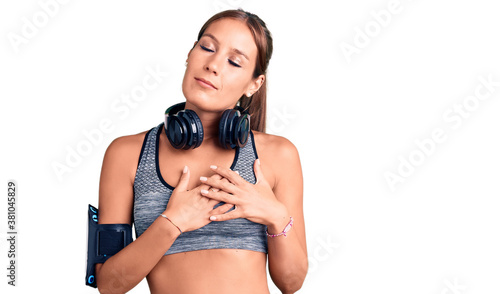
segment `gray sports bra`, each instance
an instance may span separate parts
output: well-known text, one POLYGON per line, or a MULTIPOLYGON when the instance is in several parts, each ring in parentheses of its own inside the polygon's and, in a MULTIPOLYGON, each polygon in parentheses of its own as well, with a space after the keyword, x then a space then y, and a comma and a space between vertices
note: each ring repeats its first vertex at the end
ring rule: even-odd
MULTIPOLYGON (((174 188, 164 181, 160 173, 158 161, 158 145, 163 122, 147 132, 142 147, 134 183, 134 204, 133 209, 136 237, 140 236, 166 208, 168 202, 174 188)), ((212 222, 196 230, 183 233, 176 239, 165 255, 189 251, 220 248, 243 249, 267 253, 267 245, 266 226, 243 218, 219 222, 212 222)), ((253 165, 257 155, 252 131, 250 133, 247 144, 243 147, 236 149, 235 157, 230 169, 237 171, 247 181, 255 185, 255 180, 253 165)))

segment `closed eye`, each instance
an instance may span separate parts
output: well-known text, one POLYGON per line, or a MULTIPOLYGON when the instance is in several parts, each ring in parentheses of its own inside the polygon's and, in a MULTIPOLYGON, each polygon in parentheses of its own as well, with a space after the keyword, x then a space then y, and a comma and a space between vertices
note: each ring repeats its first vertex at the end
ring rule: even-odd
POLYGON ((241 65, 240 65, 229 59, 228 58, 229 63, 234 66, 237 67, 241 67, 241 65))
POLYGON ((214 52, 214 51, 204 46, 200 45, 201 48, 206 51, 210 52, 214 52))
MULTIPOLYGON (((228 58, 228 62, 232 65, 236 67, 241 67, 241 65, 240 65, 229 59, 228 58)), ((214 50, 212 50, 200 44, 200 47, 204 50, 208 52, 214 52, 214 50)))

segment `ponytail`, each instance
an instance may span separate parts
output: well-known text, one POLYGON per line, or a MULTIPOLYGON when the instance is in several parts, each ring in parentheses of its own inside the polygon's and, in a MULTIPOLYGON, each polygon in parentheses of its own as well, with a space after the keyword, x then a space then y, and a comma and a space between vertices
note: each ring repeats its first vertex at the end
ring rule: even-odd
POLYGON ((243 95, 240 99, 240 106, 244 109, 246 109, 250 116, 250 129, 256 131, 261 132, 265 132, 266 128, 266 113, 267 85, 266 87, 267 81, 265 79, 259 90, 250 97, 243 95))

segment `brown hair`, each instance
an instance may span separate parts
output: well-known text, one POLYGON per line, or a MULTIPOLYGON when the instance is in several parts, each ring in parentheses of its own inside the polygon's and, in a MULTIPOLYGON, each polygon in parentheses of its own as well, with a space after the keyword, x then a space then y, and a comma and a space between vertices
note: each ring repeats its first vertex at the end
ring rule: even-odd
MULTIPOLYGON (((202 27, 198 35, 198 42, 205 31, 212 22, 224 18, 232 18, 240 20, 247 24, 253 35, 258 51, 258 53, 253 78, 256 78, 262 74, 265 75, 270 60, 272 55, 273 47, 271 34, 267 28, 265 23, 256 15, 245 11, 241 9, 235 10, 227 10, 216 14, 209 19, 202 27)), ((266 124, 266 92, 267 76, 259 90, 250 97, 244 95, 238 100, 241 107, 247 110, 251 117, 251 129, 261 132, 265 132, 266 124)))

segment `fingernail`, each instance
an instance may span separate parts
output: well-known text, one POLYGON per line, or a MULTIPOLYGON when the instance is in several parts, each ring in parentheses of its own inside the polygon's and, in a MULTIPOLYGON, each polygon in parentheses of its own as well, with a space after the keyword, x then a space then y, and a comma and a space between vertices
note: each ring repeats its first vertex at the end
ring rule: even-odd
POLYGON ((188 169, 188 168, 186 165, 183 170, 183 173, 187 173, 188 169))
POLYGON ((210 216, 210 220, 212 221, 216 220, 216 217, 214 216, 210 216))
POLYGON ((239 176, 239 172, 237 171, 234 172, 237 173, 239 176))
POLYGON ((204 176, 200 177, 200 181, 204 182, 207 181, 207 177, 202 177, 204 176))
POLYGON ((203 188, 200 192, 202 193, 200 194, 207 195, 208 194, 208 190, 203 190, 203 188))
POLYGON ((256 159, 258 165, 260 165, 260 159, 256 159))
POLYGON ((217 167, 216 165, 211 165, 210 168, 214 170, 218 168, 217 167))

